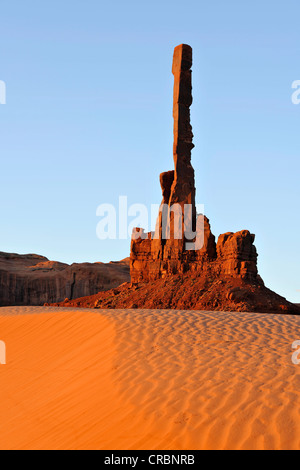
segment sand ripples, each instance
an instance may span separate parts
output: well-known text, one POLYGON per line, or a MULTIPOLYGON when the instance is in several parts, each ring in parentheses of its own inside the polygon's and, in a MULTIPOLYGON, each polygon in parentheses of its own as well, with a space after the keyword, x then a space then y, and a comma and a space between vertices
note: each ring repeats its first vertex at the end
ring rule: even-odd
POLYGON ((291 360, 293 341, 300 339, 300 317, 268 314, 205 312, 162 310, 106 310, 98 311, 24 307, 0 309, 0 338, 8 344, 8 364, 0 367, 0 418, 1 448, 197 449, 300 449, 300 365, 294 365, 291 360))
POLYGON ((168 443, 177 448, 243 448, 300 448, 299 424, 300 402, 300 369, 291 362, 291 344, 300 334, 300 319, 296 317, 260 314, 177 311, 148 311, 116 311, 118 348, 116 377, 124 400, 135 405, 137 410, 143 409, 144 419, 148 420, 152 431, 160 436, 159 447, 168 443))

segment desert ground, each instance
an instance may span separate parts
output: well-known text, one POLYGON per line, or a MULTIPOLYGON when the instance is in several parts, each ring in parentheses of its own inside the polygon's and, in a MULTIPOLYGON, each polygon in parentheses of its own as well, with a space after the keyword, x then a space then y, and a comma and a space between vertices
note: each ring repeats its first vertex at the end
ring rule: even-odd
POLYGON ((292 343, 300 338, 300 317, 294 315, 165 310, 98 310, 43 307, 0 307, 0 339, 6 343, 6 365, 0 365, 0 449, 7 449, 194 449, 300 449, 300 366, 292 363, 292 343))

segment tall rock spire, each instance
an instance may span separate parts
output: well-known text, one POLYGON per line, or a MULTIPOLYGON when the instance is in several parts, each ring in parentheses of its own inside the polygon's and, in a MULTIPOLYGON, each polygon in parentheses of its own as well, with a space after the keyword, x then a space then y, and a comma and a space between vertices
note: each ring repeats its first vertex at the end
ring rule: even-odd
POLYGON ((174 131, 173 156, 174 160, 174 170, 163 173, 159 176, 163 197, 158 217, 154 237, 152 233, 146 234, 139 228, 134 230, 131 246, 131 274, 132 282, 139 282, 143 280, 156 279, 167 275, 186 271, 193 265, 195 269, 199 269, 205 259, 216 257, 216 250, 215 239, 211 232, 208 219, 202 215, 198 219, 201 223, 196 227, 195 184, 194 170, 191 163, 191 152, 193 148, 193 135, 190 120, 190 107, 192 103, 192 49, 189 45, 181 44, 174 49, 172 72, 174 76, 173 105, 174 131), (200 244, 194 244, 195 239, 200 240, 200 244))
POLYGON ((190 107, 192 103, 192 82, 191 78, 192 74, 191 70, 192 62, 192 48, 187 45, 183 44, 178 46, 174 49, 172 72, 174 76, 173 106, 174 132, 173 154, 175 171, 161 174, 161 182, 164 198, 164 202, 170 205, 175 203, 195 205, 195 191, 194 170, 191 164, 191 150, 194 148, 192 128, 190 121, 190 107))
MULTIPOLYGON (((174 138, 173 151, 175 170, 175 180, 185 185, 189 184, 191 190, 195 192, 194 177, 194 171, 191 165, 191 151, 194 146, 192 142, 193 138, 192 128, 190 122, 190 107, 192 103, 192 74, 191 70, 192 62, 192 47, 183 44, 176 47, 174 51, 172 71, 174 78, 173 105, 174 131, 174 138)), ((190 192, 186 187, 187 196, 190 192)), ((192 197, 188 202, 193 203, 192 197)))
MULTIPOLYGON (((190 121, 190 107, 192 103, 192 49, 189 45, 181 44, 174 49, 172 72, 174 76, 173 107, 174 129, 173 157, 174 159, 174 171, 172 183, 168 192, 163 185, 163 181, 171 182, 169 178, 161 176, 161 181, 163 192, 169 194, 168 204, 170 207, 175 204, 180 204, 182 212, 182 229, 184 232, 184 219, 188 227, 189 231, 195 230, 196 224, 195 191, 195 185, 194 170, 191 164, 191 150, 194 148, 192 128, 190 121), (189 205, 189 214, 185 209, 184 205, 189 205)), ((178 237, 174 234, 174 216, 171 212, 170 221, 170 226, 171 240, 178 237)), ((182 233, 182 240, 176 242, 177 248, 180 252, 185 250, 185 238, 182 233)), ((171 242, 169 241, 166 251, 169 258, 171 249, 171 242)))

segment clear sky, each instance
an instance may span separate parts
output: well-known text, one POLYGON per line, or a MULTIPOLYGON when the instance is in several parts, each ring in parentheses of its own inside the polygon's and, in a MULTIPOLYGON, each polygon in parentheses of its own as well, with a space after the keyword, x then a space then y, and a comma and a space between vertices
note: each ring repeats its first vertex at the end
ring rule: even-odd
POLYGON ((129 203, 161 203, 159 173, 173 168, 172 151, 172 96, 173 78, 171 71, 173 48, 180 43, 190 44, 194 50, 192 124, 195 137, 192 159, 196 174, 197 202, 203 204, 214 234, 247 229, 256 234, 256 244, 259 254, 259 270, 267 286, 295 302, 300 302, 299 255, 300 145, 300 106, 291 104, 292 82, 300 79, 300 55, 299 0, 274 1, 174 0, 131 1, 73 0, 11 0, 0 4, 0 77, 7 85, 7 105, 0 105, 0 145, 1 167, 0 204, 0 251, 40 254, 54 260, 73 262, 118 260, 129 255, 129 240, 100 241, 96 236, 96 207, 103 203, 117 204, 119 195, 127 195, 129 203))

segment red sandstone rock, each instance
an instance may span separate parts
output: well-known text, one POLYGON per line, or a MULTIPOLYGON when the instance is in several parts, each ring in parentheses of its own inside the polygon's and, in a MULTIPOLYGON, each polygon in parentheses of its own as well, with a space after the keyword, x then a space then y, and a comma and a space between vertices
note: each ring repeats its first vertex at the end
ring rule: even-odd
POLYGON ((130 265, 132 283, 139 283, 145 281, 152 281, 166 276, 189 271, 201 271, 205 262, 215 260, 215 271, 230 276, 256 278, 257 274, 256 262, 257 258, 256 250, 253 244, 254 238, 247 230, 235 234, 230 233, 219 236, 218 247, 216 247, 215 238, 211 231, 208 219, 202 215, 196 216, 194 172, 191 162, 191 155, 193 134, 190 122, 190 113, 189 108, 192 103, 191 67, 192 63, 192 49, 187 44, 175 47, 173 60, 174 88, 173 101, 174 135, 173 155, 175 170, 160 174, 160 180, 163 198, 156 226, 155 234, 146 234, 139 230, 134 232, 131 247, 130 265), (189 227, 190 236, 188 236, 184 223, 189 227))
POLYGON ((195 193, 194 170, 191 164, 191 151, 194 146, 192 142, 193 138, 192 128, 190 122, 190 107, 192 103, 192 86, 191 77, 192 55, 192 50, 190 46, 183 44, 176 47, 174 51, 172 71, 174 78, 173 107, 174 129, 174 136, 173 153, 175 170, 169 203, 170 206, 175 203, 179 203, 184 211, 184 204, 191 204, 193 207, 193 217, 195 217, 195 193))
POLYGON ((199 215, 196 220, 194 173, 191 163, 192 133, 189 108, 192 102, 191 81, 192 49, 185 44, 175 48, 173 61, 174 87, 174 103, 173 107, 174 125, 174 143, 173 150, 175 169, 160 175, 163 198, 155 234, 145 234, 142 229, 135 229, 131 244, 130 267, 132 283, 124 284, 118 288, 89 297, 66 302, 60 305, 72 307, 115 308, 143 308, 242 311, 300 314, 300 307, 290 303, 284 298, 267 289, 257 272, 257 255, 253 236, 248 230, 220 235, 217 245, 208 220, 205 216, 199 215), (192 227, 195 233, 189 243, 200 242, 194 249, 190 249, 186 238, 178 239, 174 236, 180 232, 180 228, 176 231, 173 227, 176 216, 171 212, 168 222, 164 227, 162 213, 165 209, 169 215, 171 207, 174 203, 178 203, 182 210, 182 218, 186 213, 186 203, 191 205, 190 217, 192 227), (165 240, 164 235, 169 232, 170 238, 165 240))
POLYGON ((219 236, 217 247, 217 252, 218 258, 221 262, 222 270, 224 274, 232 276, 250 277, 257 278, 257 254, 255 246, 253 245, 255 236, 246 230, 244 230, 233 234, 235 233, 226 233, 219 236))
POLYGON ((192 142, 193 136, 190 120, 190 106, 192 102, 191 68, 192 64, 192 48, 185 44, 175 47, 172 71, 174 77, 173 112, 174 122, 174 138, 173 153, 175 170, 160 174, 160 180, 163 198, 154 236, 150 234, 143 239, 143 232, 134 232, 131 247, 131 278, 133 283, 140 282, 144 280, 154 280, 167 275, 185 271, 192 268, 194 262, 193 270, 199 268, 204 258, 216 258, 215 238, 211 233, 208 219, 201 216, 202 225, 197 233, 197 239, 203 241, 196 251, 187 249, 187 243, 195 241, 196 218, 195 195, 194 170, 191 164, 191 151, 194 146, 192 142), (188 240, 184 227, 189 227, 189 232, 193 232, 188 240), (137 235, 142 237, 138 240, 137 235), (186 206, 189 205, 189 212, 186 206))
POLYGON ((21 255, 5 253, 0 253, 0 306, 19 305, 42 305, 45 303, 59 302, 66 298, 72 299, 88 295, 92 295, 102 290, 110 289, 130 280, 128 259, 120 262, 104 264, 105 263, 90 263, 74 264, 70 266, 66 264, 50 261, 46 258, 36 255, 21 255))
POLYGON ((169 205, 170 196, 171 194, 171 190, 174 180, 174 170, 160 174, 160 182, 162 190, 163 199, 162 203, 165 204, 169 205))

